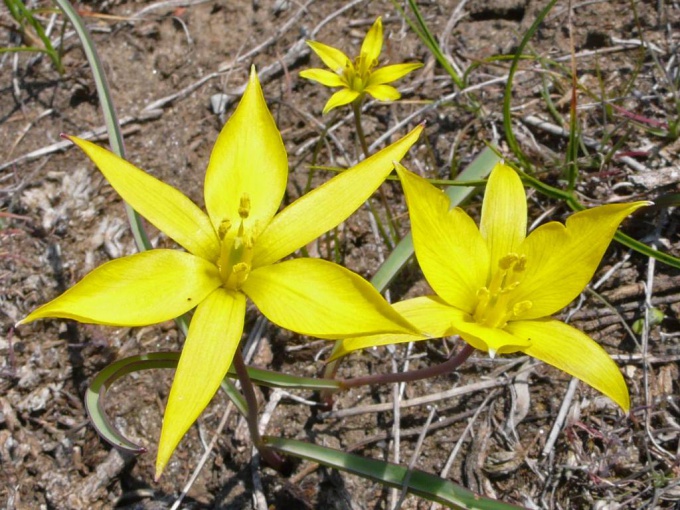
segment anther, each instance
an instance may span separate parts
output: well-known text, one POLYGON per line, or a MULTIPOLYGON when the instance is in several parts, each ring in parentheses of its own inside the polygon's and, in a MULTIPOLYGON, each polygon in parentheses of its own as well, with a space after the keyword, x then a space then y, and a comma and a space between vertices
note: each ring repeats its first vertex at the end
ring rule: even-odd
POLYGON ((511 253, 499 259, 498 265, 501 270, 506 271, 511 268, 515 265, 520 261, 520 258, 517 254, 511 253))
POLYGON ((531 309, 533 305, 531 301, 525 300, 527 301, 523 301, 516 303, 513 307, 513 314, 515 317, 519 317, 527 312, 531 309))
POLYGON ((515 272, 520 272, 525 270, 526 266, 526 258, 524 255, 520 255, 518 261, 513 268, 515 272))
POLYGON ((238 211, 239 216, 243 219, 248 218, 251 206, 249 195, 245 192, 240 199, 240 203, 238 211))
POLYGON ((229 230, 230 230, 231 226, 231 222, 227 219, 224 219, 220 224, 218 228, 218 236, 220 240, 223 240, 229 230))

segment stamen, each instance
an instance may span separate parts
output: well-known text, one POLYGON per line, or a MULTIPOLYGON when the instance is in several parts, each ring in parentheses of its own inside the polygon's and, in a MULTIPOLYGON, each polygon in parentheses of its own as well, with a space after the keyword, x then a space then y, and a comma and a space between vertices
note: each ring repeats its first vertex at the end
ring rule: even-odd
POLYGON ((521 272, 525 270, 526 268, 526 259, 525 255, 520 255, 518 261, 512 269, 516 272, 521 272))
POLYGON ((250 212, 251 206, 249 195, 245 192, 240 199, 240 203, 238 211, 239 216, 243 219, 248 218, 250 212))
POLYGON ((485 326, 495 328, 504 328, 509 320, 515 319, 529 311, 532 307, 532 302, 528 300, 512 304, 512 293, 519 287, 521 280, 521 273, 526 269, 526 256, 510 253, 499 259, 497 270, 493 272, 491 278, 486 287, 479 288, 476 294, 478 301, 473 315, 476 322, 485 326))
POLYGON ((513 307, 513 316, 518 317, 526 313, 532 308, 533 304, 531 301, 526 300, 516 303, 513 307))
POLYGON ((498 263, 499 267, 502 271, 506 271, 514 266, 520 259, 519 255, 514 253, 510 253, 500 259, 498 263))
POLYGON ((231 227, 231 221, 227 219, 223 219, 218 228, 218 236, 220 240, 224 240, 225 237, 231 227))

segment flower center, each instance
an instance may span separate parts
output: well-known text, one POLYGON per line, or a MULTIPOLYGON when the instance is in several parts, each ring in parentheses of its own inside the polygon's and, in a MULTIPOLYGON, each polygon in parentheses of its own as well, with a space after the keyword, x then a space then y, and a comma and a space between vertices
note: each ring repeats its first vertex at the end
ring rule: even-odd
POLYGON ((510 305, 512 291, 519 286, 521 278, 526 266, 526 260, 524 256, 510 253, 499 260, 497 269, 493 275, 487 287, 483 287, 477 291, 478 302, 473 315, 475 321, 479 324, 493 328, 504 328, 508 321, 517 318, 531 309, 533 302, 526 300, 510 305))
POLYGON ((359 92, 363 92, 371 73, 378 63, 377 59, 373 59, 373 61, 369 62, 362 56, 360 56, 355 59, 354 66, 351 62, 347 61, 345 68, 342 73, 344 79, 350 89, 359 92))
POLYGON ((232 227, 232 222, 228 219, 223 220, 218 229, 218 233, 221 243, 220 255, 217 264, 224 287, 231 290, 239 290, 247 278, 251 269, 251 263, 253 256, 254 235, 244 227, 244 222, 250 214, 251 205, 249 195, 245 193, 241 196, 238 213, 240 218, 238 229, 234 231, 232 227))

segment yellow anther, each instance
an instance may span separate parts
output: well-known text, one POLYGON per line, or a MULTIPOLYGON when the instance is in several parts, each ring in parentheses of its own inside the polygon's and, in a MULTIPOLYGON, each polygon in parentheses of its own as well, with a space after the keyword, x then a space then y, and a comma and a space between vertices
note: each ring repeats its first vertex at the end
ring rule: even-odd
POLYGON ((520 259, 519 255, 511 253, 499 259, 498 265, 501 270, 506 271, 513 267, 520 259))
POLYGON ((516 303, 513 307, 513 316, 518 317, 528 312, 532 308, 533 304, 531 301, 525 300, 527 301, 523 301, 516 303))
POLYGON ((220 240, 223 240, 227 233, 230 229, 231 228, 231 224, 230 220, 226 219, 224 219, 220 224, 218 228, 218 236, 220 240))
POLYGON ((487 298, 489 298, 490 294, 489 290, 485 287, 481 287, 483 288, 478 289, 476 293, 476 297, 481 300, 487 298))
POLYGON ((524 271, 526 268, 526 259, 525 255, 520 255, 518 261, 513 268, 514 271, 519 272, 524 271))
POLYGON ((240 203, 238 211, 239 216, 243 219, 248 218, 250 212, 251 206, 250 198, 248 194, 244 193, 240 199, 240 203))
POLYGON ((507 294, 511 292, 516 289, 519 285, 519 281, 516 281, 506 285, 500 289, 499 294, 507 294))
POLYGON ((247 272, 251 269, 249 264, 244 262, 241 262, 233 265, 233 273, 239 275, 237 274, 247 272))

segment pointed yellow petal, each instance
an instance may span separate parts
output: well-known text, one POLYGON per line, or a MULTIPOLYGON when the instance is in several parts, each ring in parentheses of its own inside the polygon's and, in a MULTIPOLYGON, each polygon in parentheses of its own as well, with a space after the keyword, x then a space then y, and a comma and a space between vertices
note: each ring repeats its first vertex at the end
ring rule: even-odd
POLYGON ((73 137, 68 138, 83 150, 86 154, 97 166, 107 180, 120 196, 151 223, 191 253, 209 260, 215 260, 219 253, 219 242, 209 218, 188 198, 176 189, 153 177, 112 153, 90 142, 73 137))
POLYGON ((340 87, 345 85, 343 81, 339 75, 331 71, 320 69, 307 69, 299 73, 300 77, 317 82, 328 87, 340 87))
POLYGON ((311 191, 287 207, 274 218, 255 244, 253 266, 257 267, 273 263, 290 254, 339 224, 347 218, 363 204, 391 172, 394 161, 400 160, 417 140, 423 128, 419 126, 398 141, 311 191))
POLYGON ((410 172, 401 165, 397 165, 397 170, 403 186, 410 215, 416 257, 428 282, 437 294, 450 305, 471 314, 477 301, 477 291, 486 284, 489 254, 485 243, 475 223, 465 212, 458 208, 450 210, 450 201, 443 192, 431 185, 424 179, 410 172))
POLYGON ((512 302, 532 301, 532 308, 518 318, 525 320, 548 316, 563 308, 579 295, 591 279, 616 231, 623 219, 637 209, 649 204, 647 201, 626 204, 610 204, 575 213, 567 219, 566 226, 556 222, 551 222, 541 226, 532 232, 520 247, 520 252, 526 256, 526 270, 520 284, 512 294, 512 302))
POLYGON ((199 257, 181 251, 160 249, 145 252, 107 262, 90 273, 74 286, 58 297, 37 309, 18 324, 22 324, 49 317, 73 319, 82 322, 108 325, 129 326, 149 325, 169 320, 183 314, 198 305, 208 294, 221 285, 216 266, 199 257))
POLYGON ((302 258, 290 260, 256 269, 251 272, 242 289, 268 319, 280 326, 302 334, 328 339, 337 339, 359 335, 383 333, 417 333, 416 329, 400 316, 369 283, 358 275, 338 265, 319 259, 302 258))
POLYGON ((322 113, 325 114, 337 107, 352 103, 355 100, 361 95, 361 93, 352 89, 344 88, 334 93, 329 99, 325 105, 322 113))
POLYGON ((329 69, 335 73, 340 74, 348 67, 353 65, 348 57, 340 50, 322 43, 311 41, 307 41, 307 43, 310 47, 320 58, 329 69))
POLYGON ((522 349, 526 354, 541 360, 581 380, 610 398, 627 413, 630 406, 628 390, 618 367, 602 347, 584 333, 557 320, 546 319, 542 320, 512 322, 505 328, 517 337, 529 339, 531 343, 528 347, 522 349))
POLYGON ((334 350, 328 361, 336 359, 356 350, 376 346, 438 338, 455 334, 452 328, 452 315, 462 318, 463 312, 452 307, 436 296, 424 296, 399 302, 393 305, 394 309, 424 334, 420 335, 408 334, 386 334, 366 336, 344 339, 334 350))
POLYGON ((210 402, 218 389, 230 366, 242 335, 245 313, 245 296, 240 293, 232 293, 220 288, 208 296, 198 307, 192 319, 187 338, 183 347, 169 396, 164 416, 156 463, 156 480, 160 476, 176 447, 184 435, 210 402))
POLYGON ((368 82, 368 87, 376 85, 386 84, 398 80, 411 72, 422 67, 423 63, 403 63, 401 64, 397 64, 385 66, 375 70, 370 75, 368 82))
POLYGON ((479 350, 492 352, 494 355, 499 354, 512 353, 523 349, 531 343, 525 338, 512 334, 506 329, 501 329, 484 326, 475 322, 471 316, 466 315, 459 319, 453 316, 452 326, 461 337, 468 343, 479 350))
POLYGON ((373 85, 365 89, 365 92, 369 94, 379 101, 394 101, 398 100, 401 96, 400 92, 395 88, 389 85, 383 85, 373 85))
POLYGON ((259 229, 264 229, 279 207, 286 185, 288 173, 287 156, 281 136, 268 109, 256 74, 253 67, 247 87, 236 110, 220 133, 212 152, 205 179, 205 192, 206 208, 216 229, 226 219, 236 226, 240 221, 239 212, 242 196, 247 195, 250 200, 250 212, 243 226, 251 229, 256 223, 259 229))
POLYGON ((502 163, 498 163, 491 172, 485 192, 481 216, 480 230, 489 247, 490 255, 490 269, 492 273, 497 269, 499 259, 510 253, 517 253, 519 246, 526 236, 527 226, 527 204, 525 191, 519 177, 513 169, 502 163))
POLYGON ((360 58, 361 66, 359 72, 361 76, 365 76, 368 70, 376 65, 382 49, 383 39, 383 29, 381 17, 378 17, 366 35, 361 48, 360 58))

